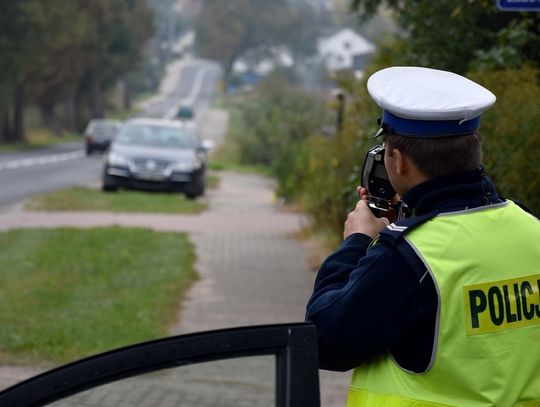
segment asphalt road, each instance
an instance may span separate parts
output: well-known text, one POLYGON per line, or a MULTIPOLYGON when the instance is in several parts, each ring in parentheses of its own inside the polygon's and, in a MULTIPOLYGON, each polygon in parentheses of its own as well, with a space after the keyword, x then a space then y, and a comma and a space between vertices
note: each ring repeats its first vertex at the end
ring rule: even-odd
POLYGON ((23 152, 4 154, 0 154, 0 208, 7 208, 30 196, 53 190, 60 189, 73 185, 87 183, 98 178, 101 166, 101 158, 97 156, 85 157, 83 141, 59 145, 49 148, 23 152))
MULTIPOLYGON (((99 181, 102 165, 102 159, 100 155, 85 157, 83 140, 79 142, 72 142, 41 149, 0 154, 0 210, 8 208, 31 196, 76 185, 84 185, 99 181)), ((165 78, 168 84, 161 89, 162 93, 147 104, 138 116, 147 117, 171 117, 180 104, 185 103, 193 104, 196 112, 206 109, 212 102, 220 75, 220 71, 216 64, 205 61, 195 60, 179 65, 177 69, 169 72, 172 77, 165 78)))

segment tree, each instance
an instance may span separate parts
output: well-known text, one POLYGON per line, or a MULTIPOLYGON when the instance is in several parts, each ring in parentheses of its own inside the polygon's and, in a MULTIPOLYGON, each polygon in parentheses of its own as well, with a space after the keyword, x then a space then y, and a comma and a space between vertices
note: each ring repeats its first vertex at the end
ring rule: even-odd
POLYGON ((86 68, 79 82, 76 97, 76 105, 88 103, 92 117, 103 117, 106 109, 104 94, 109 89, 124 75, 133 70, 141 58, 144 45, 153 33, 153 15, 144 0, 95 0, 91 2, 80 0, 81 11, 96 23, 85 47, 88 58, 86 64, 86 68))
POLYGON ((328 27, 330 23, 329 16, 317 12, 309 2, 290 5, 288 13, 288 18, 289 22, 284 29, 284 36, 283 41, 291 50, 295 61, 299 58, 313 56, 317 50, 317 41, 324 27, 328 27))
POLYGON ((285 0, 229 0, 225 2, 218 0, 205 0, 204 4, 196 24, 197 44, 199 52, 201 56, 219 61, 223 66, 227 82, 228 81, 234 61, 248 50, 269 50, 272 46, 282 44, 285 30, 289 23, 288 7, 285 0))
POLYGON ((14 2, 5 0, 0 2, 1 13, 0 14, 0 56, 1 60, 0 67, 0 140, 10 142, 22 140, 24 134, 23 121, 23 100, 22 81, 24 77, 24 69, 27 58, 30 54, 28 34, 32 24, 31 14, 28 10, 29 2, 14 2))
MULTIPOLYGON (((351 7, 364 18, 374 15, 381 5, 393 11, 406 36, 404 51, 407 63, 444 69, 464 74, 474 65, 479 56, 485 60, 488 55, 497 56, 501 45, 500 37, 510 39, 507 30, 520 30, 522 41, 513 41, 514 52, 522 56, 521 61, 529 60, 538 65, 540 61, 540 15, 536 13, 511 13, 499 11, 493 0, 448 0, 440 1, 422 0, 412 1, 390 0, 352 0, 351 7), (525 31, 515 23, 527 20, 525 31)), ((508 44, 503 45, 508 48, 508 44)))
POLYGON ((79 2, 71 0, 53 0, 45 2, 34 2, 32 7, 33 25, 29 35, 29 46, 31 50, 25 65, 24 76, 25 99, 40 107, 44 125, 58 135, 62 132, 63 124, 59 122, 55 110, 56 106, 72 97, 88 60, 85 51, 85 46, 93 25, 92 21, 80 11, 79 2))
POLYGON ((0 0, 0 53, 2 60, 0 67, 0 139, 7 141, 18 141, 24 138, 24 112, 26 104, 31 103, 40 107, 46 124, 57 133, 61 132, 63 125, 56 120, 55 108, 61 103, 71 100, 79 102, 71 104, 73 113, 79 109, 85 101, 92 105, 94 114, 99 118, 104 112, 103 94, 124 75, 135 67, 140 58, 143 47, 152 32, 152 14, 143 0, 51 0, 46 2, 39 0, 14 1, 0 0))

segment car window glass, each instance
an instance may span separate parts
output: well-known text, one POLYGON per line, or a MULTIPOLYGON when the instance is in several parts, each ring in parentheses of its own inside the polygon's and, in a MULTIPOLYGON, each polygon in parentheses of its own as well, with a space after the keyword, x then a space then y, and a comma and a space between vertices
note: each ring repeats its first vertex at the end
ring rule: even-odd
POLYGON ((120 144, 159 147, 184 148, 195 148, 197 143, 196 136, 193 132, 186 129, 173 127, 133 125, 127 125, 122 130, 117 139, 117 143, 120 144))
POLYGON ((266 407, 275 406, 275 355, 222 360, 179 367, 141 375, 111 383, 76 394, 48 405, 56 407, 71 407, 140 406, 156 407, 163 406, 203 407, 217 406, 221 407, 256 406, 266 407))
POLYGON ((178 112, 178 117, 181 118, 188 119, 192 119, 194 116, 193 110, 191 108, 184 106, 182 108, 181 106, 178 112))
POLYGON ((117 129, 117 126, 112 124, 98 123, 92 127, 92 133, 99 135, 112 136, 116 133, 117 129))

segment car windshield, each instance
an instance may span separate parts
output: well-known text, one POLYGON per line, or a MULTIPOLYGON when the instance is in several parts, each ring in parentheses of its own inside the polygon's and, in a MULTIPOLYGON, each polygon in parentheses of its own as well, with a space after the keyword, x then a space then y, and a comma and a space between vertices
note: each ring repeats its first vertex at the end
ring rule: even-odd
POLYGON ((99 135, 110 136, 114 136, 118 130, 118 126, 114 124, 108 123, 93 123, 90 128, 88 132, 94 134, 99 135))
POLYGON ((192 119, 194 116, 193 110, 190 108, 186 106, 183 106, 179 109, 178 114, 178 118, 188 119, 192 119))
POLYGON ((191 129, 153 125, 148 125, 133 124, 124 126, 116 140, 116 144, 128 145, 181 148, 193 148, 197 146, 197 139, 195 134, 191 129))

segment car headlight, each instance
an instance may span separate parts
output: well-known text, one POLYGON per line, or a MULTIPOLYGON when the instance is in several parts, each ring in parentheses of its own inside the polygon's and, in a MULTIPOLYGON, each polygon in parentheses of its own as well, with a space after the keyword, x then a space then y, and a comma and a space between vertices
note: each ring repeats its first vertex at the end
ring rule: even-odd
POLYGON ((112 152, 108 154, 107 161, 109 165, 114 166, 128 166, 129 164, 126 158, 121 155, 120 155, 116 153, 112 152))
POLYGON ((191 162, 176 162, 173 167, 173 171, 180 172, 188 172, 199 169, 201 167, 201 163, 199 160, 195 160, 191 162))

